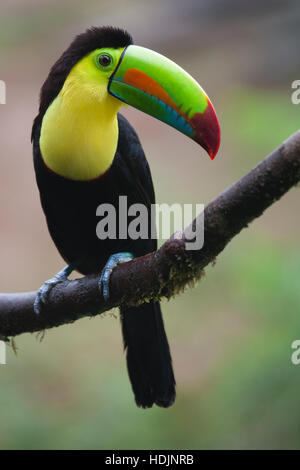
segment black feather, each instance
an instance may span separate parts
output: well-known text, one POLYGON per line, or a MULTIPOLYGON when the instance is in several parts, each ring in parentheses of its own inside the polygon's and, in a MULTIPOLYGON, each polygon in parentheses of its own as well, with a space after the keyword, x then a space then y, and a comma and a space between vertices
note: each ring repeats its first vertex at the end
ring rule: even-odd
POLYGON ((167 338, 164 327, 160 305, 158 302, 146 303, 138 307, 133 307, 121 310, 122 329, 127 361, 128 372, 137 405, 143 408, 150 408, 154 404, 166 408, 172 405, 175 399, 176 394, 175 389, 175 380, 172 366, 172 362, 167 338))

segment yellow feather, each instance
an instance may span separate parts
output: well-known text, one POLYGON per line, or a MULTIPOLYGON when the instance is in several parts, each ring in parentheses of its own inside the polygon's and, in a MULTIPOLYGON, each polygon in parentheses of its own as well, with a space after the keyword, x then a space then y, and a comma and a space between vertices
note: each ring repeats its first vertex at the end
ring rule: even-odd
POLYGON ((69 179, 82 181, 94 179, 106 172, 112 163, 117 148, 118 136, 117 112, 123 103, 110 95, 107 90, 108 82, 108 76, 96 68, 92 55, 88 55, 75 65, 67 78, 61 91, 49 107, 44 116, 41 129, 40 146, 42 157, 46 165, 54 172, 69 179))

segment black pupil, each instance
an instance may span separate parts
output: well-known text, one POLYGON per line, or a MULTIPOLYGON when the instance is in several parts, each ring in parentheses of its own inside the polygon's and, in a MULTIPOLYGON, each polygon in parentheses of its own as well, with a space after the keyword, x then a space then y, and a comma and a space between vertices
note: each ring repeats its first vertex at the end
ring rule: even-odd
POLYGON ((100 55, 98 60, 99 60, 100 65, 105 67, 106 66, 110 65, 111 61, 111 60, 110 56, 103 54, 104 55, 100 55))

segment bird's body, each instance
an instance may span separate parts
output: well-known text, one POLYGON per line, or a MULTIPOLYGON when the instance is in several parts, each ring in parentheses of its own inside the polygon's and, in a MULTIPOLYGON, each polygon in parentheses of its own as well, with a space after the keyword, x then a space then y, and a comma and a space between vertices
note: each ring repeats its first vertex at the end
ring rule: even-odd
MULTIPOLYGON (((91 28, 77 37, 52 68, 42 88, 39 113, 34 122, 32 134, 35 172, 42 205, 50 233, 57 248, 67 263, 82 274, 100 273, 112 255, 127 251, 136 257, 156 250, 156 240, 151 238, 151 205, 156 203, 150 170, 140 142, 134 130, 125 118, 118 113, 123 100, 170 124, 193 138, 205 148, 213 158, 217 150, 219 139, 212 130, 218 132, 218 124, 212 106, 204 92, 194 80, 174 63, 156 53, 133 45, 130 35, 121 29, 109 28, 91 28), (118 223, 122 210, 119 205, 120 197, 126 197, 126 207, 141 203, 147 210, 148 236, 136 239, 120 233, 118 223), (98 221, 97 208, 105 203, 115 208, 117 225, 115 235, 101 240, 96 230, 98 221), (186 90, 180 86, 177 91, 179 98, 188 100, 185 112, 182 103, 174 103, 175 93, 171 96, 154 78, 165 80, 169 78, 174 89, 174 76, 188 84, 186 90), (193 99, 197 100, 195 109, 188 105, 193 99), (154 74, 152 78, 143 71, 154 74)), ((121 309, 122 328, 129 375, 137 404, 142 407, 150 407, 154 404, 165 407, 171 406, 175 398, 175 382, 168 342, 165 332, 159 302, 151 302, 135 307, 121 309)), ((40 296, 36 298, 37 311, 40 311, 40 296)), ((56 276, 48 285, 47 290, 60 276, 56 276)), ((45 292, 45 285, 40 291, 45 292)))
POLYGON ((101 271, 107 261, 110 254, 122 251, 130 251, 135 256, 139 256, 156 249, 156 241, 151 239, 146 240, 117 239, 109 239, 99 240, 96 233, 96 228, 99 218, 96 214, 97 207, 102 204, 111 204, 116 210, 116 221, 118 222, 119 196, 126 196, 128 206, 137 203, 142 203, 148 208, 155 202, 153 186, 149 167, 141 145, 135 132, 126 119, 119 113, 118 120, 118 126, 119 130, 118 145, 110 168, 102 175, 91 180, 81 181, 75 181, 59 175, 47 167, 42 157, 39 145, 40 128, 36 128, 34 138, 34 162, 42 204, 46 217, 49 231, 61 255, 68 264, 74 264, 77 270, 83 274, 89 274, 101 271))
MULTIPOLYGON (((151 239, 142 240, 118 239, 99 240, 96 234, 96 226, 99 219, 96 215, 97 207, 101 204, 112 204, 115 208, 119 208, 119 196, 127 196, 128 206, 137 203, 145 204, 148 208, 155 202, 152 181, 149 167, 142 148, 135 132, 126 119, 119 114, 118 119, 118 146, 111 166, 100 178, 84 181, 73 181, 55 173, 47 167, 42 157, 39 145, 40 128, 36 127, 33 137, 34 145, 34 162, 43 210, 46 216, 49 231, 61 255, 67 263, 75 266, 76 270, 83 274, 100 273, 111 254, 116 252, 129 251, 135 256, 141 256, 156 249, 156 241, 151 239)), ((143 407, 150 407, 156 402, 162 406, 168 406, 173 403, 175 396, 175 383, 168 344, 164 329, 159 302, 121 311, 124 344, 127 349, 128 369, 134 388, 137 403, 143 407)))

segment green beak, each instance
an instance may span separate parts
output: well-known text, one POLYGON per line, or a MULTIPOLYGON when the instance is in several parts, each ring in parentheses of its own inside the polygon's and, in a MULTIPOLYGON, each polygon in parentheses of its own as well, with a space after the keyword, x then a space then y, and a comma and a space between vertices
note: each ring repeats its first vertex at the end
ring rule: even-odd
POLYGON ((164 122, 177 129, 197 142, 207 151, 212 160, 217 153, 220 143, 220 126, 214 109, 207 95, 197 82, 186 72, 174 62, 155 52, 139 46, 129 45, 124 51, 114 72, 110 78, 108 89, 109 93, 124 102, 164 122))

